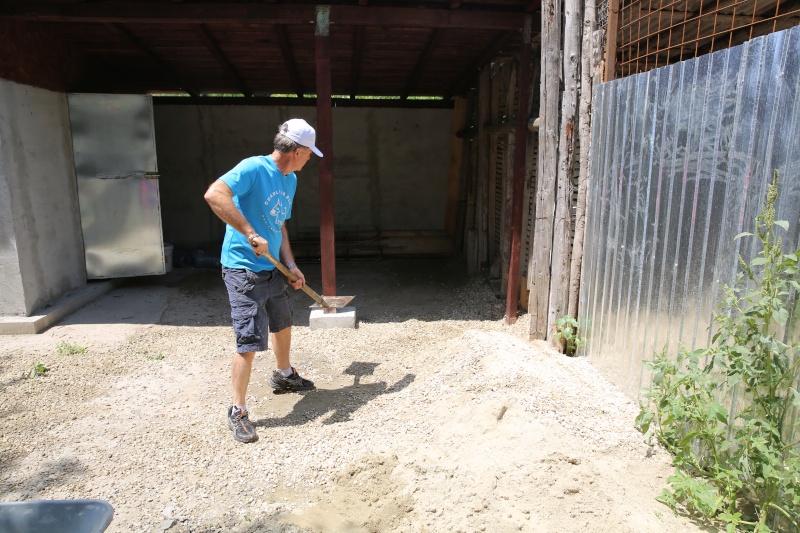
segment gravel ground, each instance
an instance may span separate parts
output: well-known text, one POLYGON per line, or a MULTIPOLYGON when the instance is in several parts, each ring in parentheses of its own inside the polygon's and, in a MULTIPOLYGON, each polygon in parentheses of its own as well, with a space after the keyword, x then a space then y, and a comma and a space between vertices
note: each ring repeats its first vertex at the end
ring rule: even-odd
MULTIPOLYGON (((637 406, 607 381, 583 358, 566 358, 541 342, 527 342, 528 316, 507 327, 502 320, 503 306, 483 281, 403 261, 342 266, 337 273, 342 294, 357 294, 358 329, 313 331, 308 328, 307 298, 301 292, 294 298, 297 321, 293 334, 293 364, 319 388, 304 394, 273 395, 267 381, 275 362, 271 353, 257 354, 247 402, 261 439, 250 446, 234 442, 226 425, 232 340, 225 290, 217 271, 178 269, 167 276, 129 281, 41 335, 1 337, 0 360, 0 494, 4 500, 100 498, 109 501, 116 511, 108 532, 264 531, 269 532, 462 532, 487 531, 633 532, 702 531, 654 500, 672 471, 665 452, 649 453, 633 426, 637 406), (49 369, 41 376, 28 377, 37 363, 49 369), (63 353, 66 344, 86 348, 85 353, 63 353)), ((318 271, 308 265, 308 281, 314 284, 318 271)))

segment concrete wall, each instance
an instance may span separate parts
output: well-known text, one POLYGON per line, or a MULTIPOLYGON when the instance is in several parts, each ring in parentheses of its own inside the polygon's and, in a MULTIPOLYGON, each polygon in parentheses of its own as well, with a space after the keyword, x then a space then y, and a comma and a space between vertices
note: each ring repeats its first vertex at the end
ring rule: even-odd
MULTIPOLYGON (((334 108, 333 113, 334 135, 333 142, 336 231, 443 230, 449 158, 452 110, 407 110, 383 108, 334 108)), ((300 117, 315 125, 316 109, 307 107, 211 106, 160 105, 156 102, 154 110, 164 236, 165 240, 181 247, 218 246, 225 228, 201 198, 209 184, 245 157, 271 153, 278 125, 289 118, 300 117)), ((289 225, 290 234, 319 231, 318 165, 313 158, 299 174, 298 192, 289 225)))
POLYGON ((66 98, 64 94, 31 87, 0 79, 0 315, 29 315, 69 290, 86 284, 85 264, 66 98))

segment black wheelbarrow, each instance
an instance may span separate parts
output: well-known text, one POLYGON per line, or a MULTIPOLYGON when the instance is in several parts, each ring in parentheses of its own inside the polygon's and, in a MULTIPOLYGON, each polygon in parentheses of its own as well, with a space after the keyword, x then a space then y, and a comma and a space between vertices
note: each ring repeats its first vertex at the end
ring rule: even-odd
POLYGON ((71 533, 102 533, 112 521, 114 511, 112 506, 104 500, 85 500, 37 500, 14 502, 0 502, 0 531, 7 533, 31 533, 48 532, 71 533))

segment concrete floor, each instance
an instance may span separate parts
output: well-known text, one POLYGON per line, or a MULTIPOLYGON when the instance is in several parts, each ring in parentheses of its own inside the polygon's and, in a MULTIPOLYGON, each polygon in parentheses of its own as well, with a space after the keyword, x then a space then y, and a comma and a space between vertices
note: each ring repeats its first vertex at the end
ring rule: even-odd
MULTIPOLYGON (((431 321, 457 318, 465 320, 498 320, 503 317, 504 307, 491 291, 487 282, 481 276, 469 277, 461 259, 455 258, 383 258, 379 260, 342 262, 336 264, 337 295, 355 295, 351 305, 356 308, 358 322, 400 322, 413 319, 431 321), (466 286, 475 291, 475 301, 464 305, 464 290, 466 286), (455 294, 460 294, 458 308, 451 305, 455 294)), ((127 323, 146 323, 157 319, 159 312, 148 307, 148 294, 163 293, 165 298, 169 290, 200 292, 208 297, 208 309, 198 310, 193 325, 230 325, 226 293, 219 268, 175 268, 165 275, 120 279, 113 282, 91 282, 83 293, 92 292, 97 294, 96 298, 115 298, 115 307, 126 307, 113 314, 127 323)), ((38 333, 57 323, 80 323, 88 315, 77 310, 93 305, 85 297, 79 302, 66 300, 48 311, 38 333)), ((296 326, 308 326, 312 300, 305 292, 291 290, 296 326)), ((321 295, 322 291, 320 267, 319 263, 299 263, 309 286, 321 295)), ((15 322, 30 329, 31 317, 21 317, 15 322)), ((18 329, 6 332, 14 334, 35 332, 18 329)), ((13 320, 9 322, 0 326, 9 327, 13 320)), ((113 323, 114 316, 107 316, 113 323)))

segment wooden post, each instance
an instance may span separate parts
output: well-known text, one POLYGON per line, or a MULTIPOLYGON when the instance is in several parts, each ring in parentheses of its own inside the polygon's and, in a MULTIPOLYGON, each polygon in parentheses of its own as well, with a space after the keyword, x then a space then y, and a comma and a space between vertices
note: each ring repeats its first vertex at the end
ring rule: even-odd
POLYGON ((608 5, 606 44, 605 74, 604 81, 610 81, 616 79, 616 65, 617 39, 619 15, 619 0, 609 0, 608 5))
POLYGON ((454 107, 452 116, 450 150, 450 154, 445 212, 445 229, 449 236, 455 237, 460 196, 461 173, 464 148, 464 141, 457 136, 458 132, 464 129, 467 115, 467 99, 458 96, 454 101, 454 107))
POLYGON ((478 262, 479 268, 487 268, 489 264, 489 251, 488 242, 490 238, 488 220, 489 213, 488 202, 488 185, 490 138, 485 133, 485 126, 488 122, 490 117, 490 66, 486 65, 481 69, 478 99, 478 134, 477 138, 478 148, 477 180, 478 198, 478 222, 477 226, 478 232, 478 262))
POLYGON ((555 187, 557 175, 558 119, 559 114, 561 65, 561 0, 543 0, 542 11, 541 53, 540 114, 539 139, 539 158, 536 203, 536 216, 532 255, 529 267, 529 282, 531 289, 529 296, 530 332, 531 339, 545 339, 547 334, 547 317, 550 286, 550 256, 552 248, 553 230, 553 219, 555 203, 555 187))
MULTIPOLYGON (((496 227, 496 187, 498 154, 497 149, 497 134, 490 130, 486 141, 489 145, 487 196, 488 211, 489 265, 491 270, 496 258, 500 255, 495 237, 497 232, 496 227)), ((498 120, 499 112, 501 77, 504 70, 500 64, 487 67, 492 69, 490 87, 490 122, 493 123, 498 120)))
POLYGON ((596 15, 595 0, 586 0, 584 16, 581 58, 581 94, 579 114, 580 168, 576 210, 575 231, 570 272, 570 288, 567 314, 577 319, 579 295, 584 247, 585 227, 590 156, 591 152, 591 118, 593 89, 592 84, 592 75, 594 71, 593 34, 594 36, 596 15))
POLYGON ((334 215, 332 130, 330 51, 329 29, 330 15, 330 6, 316 6, 315 47, 317 104, 317 145, 324 157, 319 160, 320 228, 320 243, 322 284, 323 296, 336 296, 334 215))
MULTIPOLYGON (((501 234, 501 293, 506 293, 508 288, 508 275, 511 259, 511 236, 513 201, 513 181, 514 167, 513 162, 515 147, 514 122, 509 122, 504 134, 506 148, 503 154, 502 175, 501 234)), ((513 116, 517 84, 517 65, 511 62, 509 72, 509 82, 507 83, 506 102, 505 108, 508 115, 513 116)))
MULTIPOLYGON (((568 304, 571 240, 571 223, 570 214, 572 202, 572 179, 574 166, 575 126, 577 111, 579 78, 580 68, 581 0, 565 0, 563 71, 564 89, 562 95, 558 177, 552 253, 547 339, 553 341, 556 321, 567 313, 568 304)), ((563 341, 554 342, 557 347, 563 351, 563 341)))
POLYGON ((505 320, 507 324, 513 324, 517 321, 518 302, 520 295, 520 258, 523 194, 526 175, 525 169, 528 129, 528 105, 530 88, 531 15, 526 15, 524 21, 517 82, 518 92, 518 105, 516 121, 514 159, 513 168, 513 184, 511 230, 511 243, 505 320))

